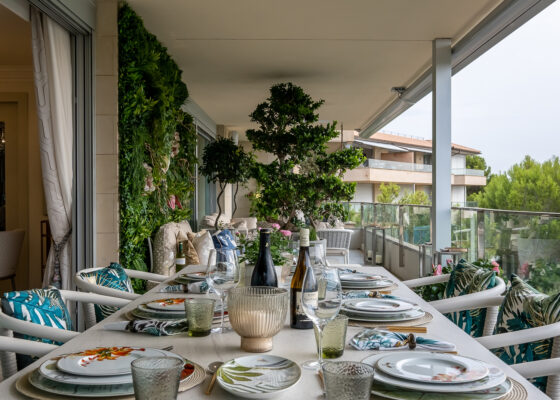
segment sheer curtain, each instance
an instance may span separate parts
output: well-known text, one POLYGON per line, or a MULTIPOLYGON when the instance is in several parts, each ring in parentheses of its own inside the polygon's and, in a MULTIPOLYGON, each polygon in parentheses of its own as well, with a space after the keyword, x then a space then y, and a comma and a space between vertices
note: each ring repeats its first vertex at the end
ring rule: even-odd
POLYGON ((54 242, 48 257, 43 286, 53 285, 63 289, 71 289, 72 281, 71 242, 72 218, 73 143, 72 71, 71 44, 70 34, 62 27, 33 7, 31 13, 33 61, 39 128, 39 134, 42 174, 49 222, 54 242))

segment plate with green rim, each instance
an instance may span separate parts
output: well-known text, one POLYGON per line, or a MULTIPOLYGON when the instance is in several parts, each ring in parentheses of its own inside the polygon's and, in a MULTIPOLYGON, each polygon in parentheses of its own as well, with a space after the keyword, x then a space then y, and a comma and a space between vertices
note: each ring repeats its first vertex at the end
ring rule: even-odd
POLYGON ((278 356, 262 354, 240 357, 229 361, 222 365, 217 372, 217 380, 219 385, 228 392, 237 396, 252 399, 262 399, 274 397, 290 389, 298 383, 301 377, 301 370, 297 363, 288 359, 278 356))

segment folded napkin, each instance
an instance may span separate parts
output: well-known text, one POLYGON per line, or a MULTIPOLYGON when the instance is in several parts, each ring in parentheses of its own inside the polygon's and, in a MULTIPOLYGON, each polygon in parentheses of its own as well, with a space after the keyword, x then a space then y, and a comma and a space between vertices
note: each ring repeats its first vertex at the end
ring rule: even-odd
POLYGON ((198 282, 193 282, 186 285, 184 284, 173 285, 169 285, 161 289, 160 292, 171 292, 190 293, 194 293, 203 294, 209 292, 209 284, 205 281, 196 281, 198 282))
MULTIPOLYGON (((402 350, 404 346, 408 348, 408 344, 404 342, 409 336, 406 334, 377 329, 366 329, 355 335, 351 340, 350 344, 355 348, 359 350, 378 350, 382 351, 395 350, 402 350)), ((416 337, 416 349, 420 350, 437 351, 455 351, 456 347, 453 343, 420 337, 416 337)))
POLYGON ((124 331, 138 333, 145 333, 156 336, 167 336, 179 334, 188 331, 188 325, 187 320, 183 319, 181 320, 173 321, 143 320, 121 321, 108 323, 104 325, 104 330, 109 330, 124 331))

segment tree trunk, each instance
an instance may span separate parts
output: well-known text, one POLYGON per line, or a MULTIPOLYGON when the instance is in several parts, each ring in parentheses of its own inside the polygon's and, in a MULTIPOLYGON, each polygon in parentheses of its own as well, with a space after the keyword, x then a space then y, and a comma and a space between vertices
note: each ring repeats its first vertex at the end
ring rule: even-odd
POLYGON ((217 231, 218 229, 218 225, 220 217, 222 213, 222 209, 220 204, 220 200, 222 196, 224 193, 226 185, 219 182, 220 191, 217 197, 217 203, 218 209, 219 211, 215 221, 214 227, 217 231))
POLYGON ((238 192, 239 188, 239 184, 237 181, 235 191, 233 197, 233 205, 232 218, 233 218, 237 209, 237 203, 236 199, 238 192))

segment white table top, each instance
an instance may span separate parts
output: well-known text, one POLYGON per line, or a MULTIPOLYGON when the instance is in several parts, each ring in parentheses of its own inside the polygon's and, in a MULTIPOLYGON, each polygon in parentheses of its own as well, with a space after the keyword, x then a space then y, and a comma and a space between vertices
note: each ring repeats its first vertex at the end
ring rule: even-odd
MULTIPOLYGON (((182 295, 158 292, 162 284, 147 293, 104 321, 98 324, 0 384, 1 399, 26 399, 16 390, 14 382, 22 375, 37 367, 44 361, 56 355, 101 346, 112 346, 133 345, 147 347, 162 347, 174 345, 173 351, 205 367, 212 361, 227 361, 233 358, 249 354, 240 350, 240 338, 236 333, 216 334, 200 338, 191 338, 183 335, 163 337, 157 337, 144 334, 110 331, 104 330, 103 325, 108 321, 125 320, 121 315, 149 299, 167 297, 181 297, 182 295)), ((522 383, 529 393, 528 399, 535 400, 549 398, 481 345, 465 333, 399 281, 389 272, 381 267, 361 267, 369 272, 384 275, 394 280, 400 286, 392 293, 419 303, 423 309, 431 313, 435 318, 428 325, 428 333, 420 336, 449 341, 455 343, 460 354, 484 360, 502 368, 507 375, 522 383)), ((317 359, 316 348, 313 330, 300 330, 290 329, 288 324, 274 339, 274 347, 270 353, 291 359, 300 364, 306 360, 317 359)), ((316 372, 302 369, 302 378, 296 386, 279 398, 284 399, 314 399, 322 394, 316 372)), ((232 397, 217 384, 210 398, 204 394, 209 381, 209 376, 202 385, 179 394, 178 399, 227 399, 232 397)), ((358 351, 347 345, 342 360, 360 361, 376 351, 358 351)), ((347 341, 362 328, 348 326, 347 341)), ((183 295, 187 297, 194 295, 183 295)))

